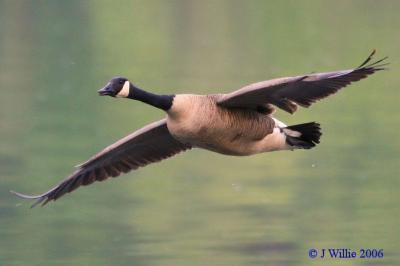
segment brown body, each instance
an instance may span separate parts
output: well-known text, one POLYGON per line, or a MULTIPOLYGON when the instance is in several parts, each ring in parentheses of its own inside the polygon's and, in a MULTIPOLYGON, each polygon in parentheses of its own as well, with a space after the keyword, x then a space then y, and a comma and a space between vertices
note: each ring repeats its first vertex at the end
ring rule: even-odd
POLYGON ((281 133, 273 118, 269 115, 261 113, 251 109, 231 108, 227 108, 217 105, 217 101, 223 96, 222 94, 206 95, 180 94, 175 97, 171 108, 168 112, 167 125, 171 135, 181 142, 223 154, 244 156, 262 152, 284 149, 288 148, 285 141, 285 135, 281 133))

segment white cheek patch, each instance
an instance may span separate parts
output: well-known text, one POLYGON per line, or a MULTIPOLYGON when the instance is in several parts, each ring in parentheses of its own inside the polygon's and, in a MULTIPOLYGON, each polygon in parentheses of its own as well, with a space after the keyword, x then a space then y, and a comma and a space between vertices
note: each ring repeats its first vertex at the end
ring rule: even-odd
POLYGON ((128 97, 130 89, 129 90, 130 86, 130 82, 129 81, 125 81, 125 82, 122 89, 119 92, 116 96, 119 97, 128 97))

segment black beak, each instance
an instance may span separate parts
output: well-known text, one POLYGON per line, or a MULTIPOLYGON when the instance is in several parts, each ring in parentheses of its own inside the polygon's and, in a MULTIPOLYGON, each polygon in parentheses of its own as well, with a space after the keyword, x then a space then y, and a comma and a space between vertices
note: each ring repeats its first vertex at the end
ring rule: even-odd
POLYGON ((99 90, 98 91, 98 92, 100 96, 104 96, 108 95, 110 96, 114 96, 114 94, 110 87, 109 83, 108 85, 107 85, 103 88, 99 90))

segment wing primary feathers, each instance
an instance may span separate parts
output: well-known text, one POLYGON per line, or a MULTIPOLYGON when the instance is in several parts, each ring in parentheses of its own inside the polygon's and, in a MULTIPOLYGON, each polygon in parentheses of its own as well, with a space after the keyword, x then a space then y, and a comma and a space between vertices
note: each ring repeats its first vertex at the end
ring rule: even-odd
POLYGON ((365 59, 361 65, 357 67, 358 68, 356 69, 361 68, 367 64, 372 58, 375 53, 376 53, 376 49, 373 49, 373 50, 369 56, 368 55, 367 59, 365 59))
POLYGON ((370 65, 363 67, 366 69, 382 70, 386 70, 388 68, 384 67, 390 64, 389 62, 384 62, 386 63, 378 64, 380 63, 388 58, 389 57, 385 57, 376 62, 370 64, 370 65))
POLYGON ((376 61, 369 64, 368 64, 372 59, 375 53, 376 53, 376 49, 375 48, 372 52, 364 62, 358 67, 355 69, 366 69, 373 68, 374 71, 387 69, 385 68, 381 68, 383 67, 389 64, 389 63, 378 64, 389 58, 386 56, 376 61))
POLYGON ((33 195, 35 196, 29 195, 24 194, 11 190, 9 192, 21 198, 26 199, 36 199, 41 197, 43 195, 33 195))
MULTIPOLYGON (((40 195, 36 195, 32 196, 33 195, 28 195, 17 192, 11 190, 10 193, 11 193, 23 199, 31 199, 36 200, 31 206, 31 208, 33 208, 48 198, 46 195, 51 192, 54 188, 49 191, 45 193, 40 195)), ((46 202, 41 205, 43 206, 46 202)))

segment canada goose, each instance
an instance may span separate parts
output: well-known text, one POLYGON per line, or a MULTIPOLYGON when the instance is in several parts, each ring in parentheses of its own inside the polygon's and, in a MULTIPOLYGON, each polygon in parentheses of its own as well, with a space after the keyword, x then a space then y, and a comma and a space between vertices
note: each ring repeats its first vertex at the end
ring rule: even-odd
POLYGON ((375 49, 366 60, 358 67, 354 69, 281 78, 254 83, 228 94, 194 95, 196 94, 157 95, 140 89, 131 83, 128 79, 121 77, 112 78, 105 87, 97 92, 102 95, 138 100, 165 111, 167 115, 164 119, 150 124, 136 131, 106 148, 85 162, 77 166, 77 170, 59 184, 43 194, 31 196, 11 191, 16 195, 26 199, 35 199, 36 201, 32 207, 41 202, 43 206, 50 201, 55 200, 83 185, 88 185, 96 181, 101 181, 162 160, 189 149, 196 147, 228 155, 245 156, 265 152, 281 150, 308 149, 313 148, 319 141, 321 134, 319 124, 314 122, 289 126, 272 117, 274 106, 293 114, 299 106, 308 107, 315 102, 332 94, 353 82, 363 79, 377 71, 385 69, 382 62, 386 57, 373 63, 368 64, 375 53, 375 49))

